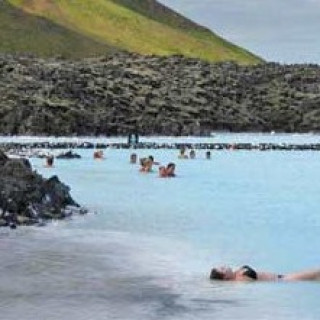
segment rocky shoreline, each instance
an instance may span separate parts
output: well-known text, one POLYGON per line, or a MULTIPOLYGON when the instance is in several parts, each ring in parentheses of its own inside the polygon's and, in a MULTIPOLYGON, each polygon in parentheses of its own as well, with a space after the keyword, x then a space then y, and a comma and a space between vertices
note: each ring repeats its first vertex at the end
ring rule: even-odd
POLYGON ((58 159, 80 159, 82 156, 71 150, 82 149, 163 149, 174 149, 178 150, 186 148, 188 149, 217 150, 245 150, 249 151, 253 150, 257 151, 320 151, 320 143, 305 143, 301 144, 285 143, 223 143, 219 142, 209 143, 184 143, 186 142, 171 143, 141 142, 132 144, 130 143, 103 143, 81 142, 45 142, 23 143, 14 142, 16 143, 0 143, 2 149, 6 150, 9 155, 41 158, 45 158, 53 150, 59 150, 59 154, 55 156, 58 159), (63 152, 66 148, 68 151, 63 152))
POLYGON ((122 53, 109 56, 81 60, 43 59, 27 56, 0 55, 0 134, 17 135, 21 134, 34 135, 121 135, 136 132, 142 135, 206 135, 214 130, 269 132, 320 132, 320 67, 316 65, 284 65, 269 63, 253 66, 240 66, 233 63, 212 64, 196 59, 190 59, 179 56, 163 57, 122 53))
POLYGON ((79 205, 71 196, 69 192, 70 188, 64 184, 55 176, 45 180, 41 175, 32 170, 30 163, 27 159, 10 159, 0 150, 0 227, 7 226, 15 228, 19 225, 43 225, 47 220, 63 219, 74 214, 83 214, 87 211, 79 205))

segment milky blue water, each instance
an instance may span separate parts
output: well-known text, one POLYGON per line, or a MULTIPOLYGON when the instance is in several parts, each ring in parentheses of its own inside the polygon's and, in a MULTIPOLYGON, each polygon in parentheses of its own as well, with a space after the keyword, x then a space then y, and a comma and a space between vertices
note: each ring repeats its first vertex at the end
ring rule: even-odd
MULTIPOLYGON (((74 198, 94 212, 85 217, 75 217, 70 221, 55 222, 43 228, 20 228, 15 231, 0 230, 0 304, 1 320, 19 319, 76 320, 90 319, 318 319, 320 312, 319 296, 320 282, 308 283, 221 283, 208 281, 208 274, 212 266, 227 264, 233 266, 249 264, 257 269, 282 273, 320 267, 319 243, 320 239, 319 189, 320 152, 302 152, 214 151, 211 160, 204 159, 204 151, 197 150, 197 158, 193 160, 178 160, 176 150, 135 150, 139 156, 153 155, 162 165, 172 161, 177 164, 177 177, 172 179, 158 179, 156 170, 150 174, 138 173, 138 166, 129 163, 130 150, 105 150, 106 160, 94 162, 91 150, 77 150, 83 157, 79 160, 56 160, 54 169, 45 169, 41 159, 31 159, 34 168, 46 177, 56 174, 71 187, 74 198)), ((258 142, 319 143, 319 135, 221 135, 210 139, 214 142, 258 142)), ((178 141, 174 139, 156 138, 161 141, 178 141)), ((200 139, 184 138, 191 142, 200 139)))

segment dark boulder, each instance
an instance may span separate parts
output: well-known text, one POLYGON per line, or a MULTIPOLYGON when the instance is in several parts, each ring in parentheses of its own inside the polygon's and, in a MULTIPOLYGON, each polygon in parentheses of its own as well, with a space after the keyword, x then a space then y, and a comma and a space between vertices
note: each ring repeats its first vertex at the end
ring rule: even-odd
POLYGON ((72 207, 76 213, 79 211, 79 205, 73 199, 70 194, 70 188, 61 182, 56 175, 47 180, 33 170, 28 159, 10 159, 0 150, 0 226, 23 225, 35 224, 47 219, 61 219, 72 214, 72 207))
POLYGON ((7 162, 8 158, 5 153, 0 150, 0 165, 3 165, 7 162))

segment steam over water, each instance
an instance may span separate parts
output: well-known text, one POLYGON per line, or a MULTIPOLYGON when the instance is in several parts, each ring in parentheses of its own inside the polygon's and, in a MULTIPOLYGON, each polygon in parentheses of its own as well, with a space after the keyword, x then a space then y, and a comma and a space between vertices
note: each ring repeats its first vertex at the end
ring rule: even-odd
MULTIPOLYGON (((77 150, 83 157, 79 160, 56 160, 54 169, 45 169, 41 159, 32 159, 33 167, 45 176, 56 174, 72 188, 72 196, 96 214, 53 223, 43 228, 29 227, 14 230, 0 229, 0 313, 3 320, 20 319, 24 320, 39 319, 51 320, 162 319, 319 319, 320 310, 319 297, 320 283, 252 283, 246 284, 209 282, 208 275, 211 266, 225 264, 233 266, 248 264, 257 269, 282 273, 308 268, 320 268, 319 244, 320 240, 319 192, 320 152, 306 152, 213 151, 211 160, 204 160, 205 151, 197 150, 197 160, 177 160, 177 150, 134 150, 140 156, 152 155, 163 164, 173 161, 177 166, 177 177, 173 179, 159 179, 156 172, 149 174, 138 173, 138 166, 129 164, 129 155, 133 150, 109 150, 105 151, 105 161, 93 161, 92 150, 77 150)), ((275 142, 320 143, 319 136, 222 135, 201 141, 241 142, 275 142)), ((184 141, 195 141, 194 137, 184 141)), ((163 138, 160 140, 177 141, 163 138)))

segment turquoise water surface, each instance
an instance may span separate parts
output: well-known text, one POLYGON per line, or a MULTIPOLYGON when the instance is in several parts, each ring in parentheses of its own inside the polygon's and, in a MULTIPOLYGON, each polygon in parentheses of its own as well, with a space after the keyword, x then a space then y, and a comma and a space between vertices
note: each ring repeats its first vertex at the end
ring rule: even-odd
MULTIPOLYGON (((258 269, 280 273, 320 267, 319 245, 320 239, 319 192, 320 152, 306 152, 213 151, 211 161, 204 158, 205 151, 197 150, 197 158, 193 160, 178 160, 176 150, 134 150, 140 156, 153 155, 162 165, 172 161, 177 165, 177 177, 172 179, 159 179, 156 172, 149 174, 138 173, 139 166, 129 164, 129 156, 132 150, 105 150, 106 160, 94 162, 91 150, 77 150, 83 157, 79 160, 56 160, 54 169, 45 169, 41 159, 31 159, 34 168, 46 177, 56 174, 71 187, 74 198, 91 210, 92 214, 67 221, 55 222, 43 228, 20 228, 15 231, 0 230, 0 305, 1 319, 58 319, 62 320, 105 319, 318 319, 320 312, 319 297, 320 283, 221 283, 208 281, 208 274, 212 266, 227 264, 235 267, 247 263, 258 269)), ((225 135, 214 139, 225 142, 319 142, 318 136, 256 135, 225 135)))

